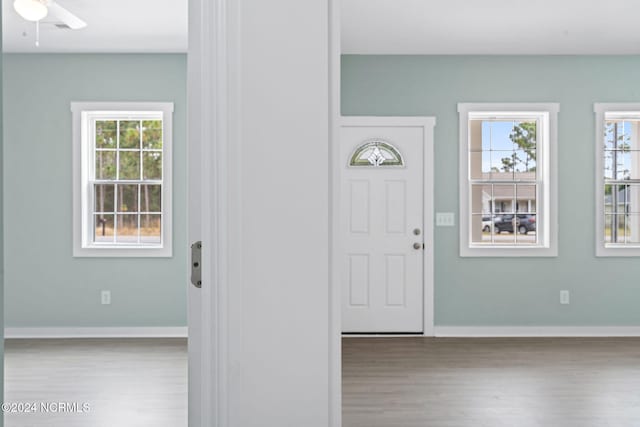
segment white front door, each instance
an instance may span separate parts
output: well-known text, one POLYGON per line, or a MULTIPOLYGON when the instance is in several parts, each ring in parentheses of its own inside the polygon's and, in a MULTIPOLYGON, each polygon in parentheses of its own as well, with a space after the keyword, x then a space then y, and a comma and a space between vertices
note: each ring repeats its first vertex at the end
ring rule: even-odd
POLYGON ((344 163, 341 172, 340 228, 342 253, 340 259, 342 290, 342 329, 344 333, 420 333, 424 331, 424 248, 431 249, 431 242, 425 242, 424 216, 425 198, 425 125, 415 125, 415 118, 409 119, 410 123, 404 125, 401 118, 345 118, 341 127, 340 144, 340 157, 344 163))

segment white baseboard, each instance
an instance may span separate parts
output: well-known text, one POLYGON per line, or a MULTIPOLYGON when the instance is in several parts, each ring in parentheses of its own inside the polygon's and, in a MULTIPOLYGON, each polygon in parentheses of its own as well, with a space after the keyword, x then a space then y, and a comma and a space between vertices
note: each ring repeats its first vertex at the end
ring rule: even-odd
POLYGON ((342 333, 341 337, 350 339, 351 337, 356 339, 361 338, 421 338, 425 336, 422 334, 411 333, 405 334, 387 334, 365 333, 342 333))
POLYGON ((490 337, 640 337, 640 326, 435 326, 435 337, 467 337, 471 338, 490 337))
POLYGON ((4 329, 4 338, 9 339, 62 338, 186 338, 188 334, 188 327, 8 327, 4 329))

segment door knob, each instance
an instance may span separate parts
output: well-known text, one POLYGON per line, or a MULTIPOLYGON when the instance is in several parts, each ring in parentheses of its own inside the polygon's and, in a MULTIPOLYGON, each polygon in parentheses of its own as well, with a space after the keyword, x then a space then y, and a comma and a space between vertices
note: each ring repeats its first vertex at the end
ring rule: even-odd
POLYGON ((417 242, 413 244, 413 248, 417 250, 421 249, 423 245, 420 243, 417 242))

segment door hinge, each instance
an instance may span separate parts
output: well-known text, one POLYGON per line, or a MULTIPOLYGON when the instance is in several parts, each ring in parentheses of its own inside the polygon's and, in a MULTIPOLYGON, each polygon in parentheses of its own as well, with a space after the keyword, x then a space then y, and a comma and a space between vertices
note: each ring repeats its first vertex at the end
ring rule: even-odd
POLYGON ((202 288, 201 263, 201 259, 202 241, 195 241, 191 246, 191 283, 197 288, 202 288))

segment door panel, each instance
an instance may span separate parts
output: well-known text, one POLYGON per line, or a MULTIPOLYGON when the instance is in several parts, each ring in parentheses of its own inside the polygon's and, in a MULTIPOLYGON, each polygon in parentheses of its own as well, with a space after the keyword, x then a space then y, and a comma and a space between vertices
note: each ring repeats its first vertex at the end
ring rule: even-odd
POLYGON ((343 305, 342 320, 343 332, 405 332, 414 333, 423 331, 423 242, 424 128, 419 126, 343 126, 341 130, 341 157, 344 161, 341 178, 341 220, 343 305), (376 153, 371 154, 370 165, 350 166, 349 162, 354 152, 365 143, 378 140, 391 144, 403 156, 404 166, 385 166, 384 161, 376 163, 376 153), (414 234, 415 229, 421 230, 419 235, 414 234))
POLYGON ((406 266, 406 259, 404 254, 400 254, 396 255, 386 255, 385 263, 386 275, 385 273, 386 297, 386 307, 393 306, 402 307, 406 305, 406 300, 405 296, 406 288, 406 278, 405 274, 406 266))
POLYGON ((369 182, 365 180, 351 180, 351 200, 350 204, 351 218, 351 224, 350 233, 361 233, 368 234, 369 230, 369 182))
POLYGON ((349 304, 352 306, 367 307, 369 304, 369 258, 368 254, 364 254, 356 255, 352 254, 349 258, 350 263, 349 266, 349 304))
POLYGON ((386 209, 386 213, 385 217, 386 223, 386 230, 387 234, 403 234, 406 229, 406 183, 403 181, 386 181, 386 197, 385 201, 386 209))

